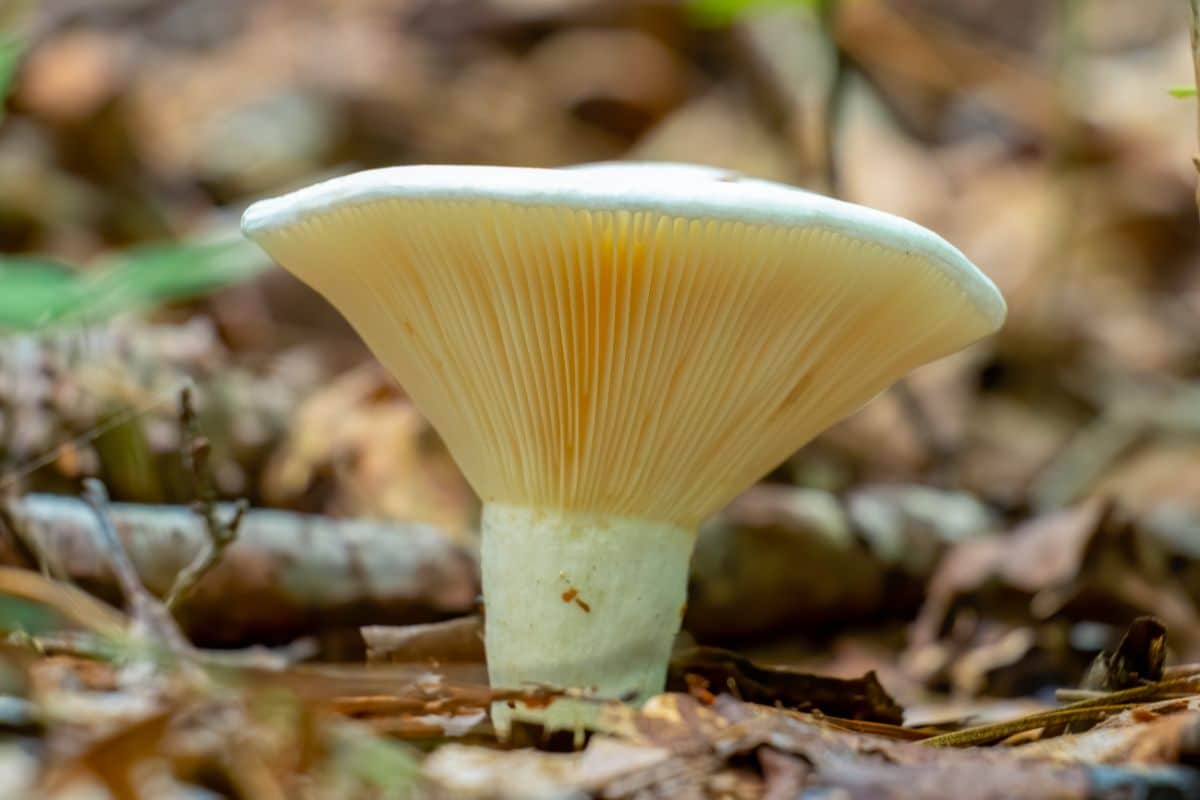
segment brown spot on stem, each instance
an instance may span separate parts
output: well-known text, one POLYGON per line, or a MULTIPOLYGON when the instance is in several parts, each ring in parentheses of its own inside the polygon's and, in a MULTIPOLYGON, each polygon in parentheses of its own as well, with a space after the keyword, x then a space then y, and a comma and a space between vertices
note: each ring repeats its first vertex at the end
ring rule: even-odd
POLYGON ((561 598, 565 603, 573 602, 585 612, 590 613, 590 605, 578 597, 579 593, 577 589, 572 587, 562 593, 561 598))

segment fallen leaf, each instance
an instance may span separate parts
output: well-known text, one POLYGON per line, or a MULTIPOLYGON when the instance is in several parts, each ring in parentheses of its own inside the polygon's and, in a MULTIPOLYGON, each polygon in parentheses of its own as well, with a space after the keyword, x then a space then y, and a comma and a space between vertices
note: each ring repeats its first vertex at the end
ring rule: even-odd
POLYGON ((669 685, 686 691, 688 676, 701 676, 714 691, 731 693, 748 702, 766 705, 776 705, 796 711, 819 711, 831 717, 881 722, 898 725, 903 721, 903 712, 879 682, 873 671, 860 678, 844 679, 815 675, 786 667, 760 665, 734 652, 710 647, 698 647, 676 653, 671 660, 669 685))
POLYGON ((483 625, 480 616, 467 616, 441 622, 404 626, 368 626, 360 629, 367 646, 367 657, 369 663, 409 663, 430 661, 438 664, 451 663, 484 664, 483 625))
POLYGON ((668 760, 671 753, 663 749, 625 742, 607 736, 594 736, 584 751, 577 753, 549 753, 532 750, 505 751, 451 744, 443 745, 425 761, 424 772, 433 781, 457 796, 473 798, 512 798, 516 800, 538 800, 542 798, 560 798, 578 793, 602 790, 626 774, 652 769, 668 760))
POLYGON ((1140 617, 1131 623, 1114 651, 1103 651, 1096 657, 1080 685, 1081 689, 1110 692, 1133 687, 1144 682, 1155 682, 1162 679, 1164 662, 1166 654, 1167 630, 1161 622, 1152 617, 1140 617))

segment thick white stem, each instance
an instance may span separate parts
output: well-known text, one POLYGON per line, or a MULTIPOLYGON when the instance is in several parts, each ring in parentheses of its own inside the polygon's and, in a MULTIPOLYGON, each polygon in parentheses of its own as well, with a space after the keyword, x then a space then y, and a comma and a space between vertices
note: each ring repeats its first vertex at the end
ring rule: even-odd
MULTIPOLYGON (((493 686, 509 688, 540 684, 589 690, 601 697, 639 701, 663 690, 669 656, 685 608, 688 567, 695 538, 694 532, 673 524, 605 515, 490 504, 483 511, 482 565, 489 678, 493 686)), ((573 728, 588 722, 589 706, 560 701, 541 711, 516 708, 514 716, 541 722, 548 728, 573 728)), ((499 730, 507 726, 507 715, 502 707, 493 716, 499 730)))

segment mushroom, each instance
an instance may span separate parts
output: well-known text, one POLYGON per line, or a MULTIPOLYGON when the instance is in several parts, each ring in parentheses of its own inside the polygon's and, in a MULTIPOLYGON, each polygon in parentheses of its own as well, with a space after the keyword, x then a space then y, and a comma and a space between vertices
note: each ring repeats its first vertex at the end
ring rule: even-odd
MULTIPOLYGON (((669 655, 685 609, 688 565, 698 524, 827 427, 853 412, 914 367, 962 348, 1000 328, 1006 307, 995 285, 944 239, 904 219, 774 183, 693 165, 613 163, 560 169, 414 165, 361 172, 254 204, 245 214, 242 229, 275 259, 334 303, 432 422, 483 502, 481 552, 488 668, 493 686, 554 685, 638 701, 662 690, 669 655)), ((567 728, 588 717, 582 702, 559 702, 539 712, 517 706, 516 714, 567 728)))

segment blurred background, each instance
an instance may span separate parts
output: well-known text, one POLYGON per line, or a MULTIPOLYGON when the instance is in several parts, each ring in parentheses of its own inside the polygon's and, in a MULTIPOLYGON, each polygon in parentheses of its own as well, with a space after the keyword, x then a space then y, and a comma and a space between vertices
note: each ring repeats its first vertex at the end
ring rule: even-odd
MULTIPOLYGON (((358 168, 425 162, 552 166, 607 159, 696 161, 805 187, 906 216, 954 242, 999 285, 1010 305, 1009 323, 996 339, 921 370, 803 450, 704 529, 694 565, 687 636, 842 675, 877 667, 891 691, 907 701, 925 689, 1016 697, 1077 681, 1091 659, 1141 613, 1165 622, 1173 658, 1200 658, 1200 239, 1197 235, 1195 102, 1187 6, 1182 0, 678 0, 6 0, 0 9, 0 329, 0 485, 5 493, 77 493, 82 477, 101 477, 116 500, 152 504, 190 501, 177 407, 181 387, 192 384, 219 494, 264 506, 326 515, 426 521, 469 551, 477 503, 433 433, 328 305, 239 239, 237 218, 250 200, 358 168)), ((329 611, 315 599, 301 621, 233 624, 232 595, 198 592, 188 625, 198 643, 232 645, 343 631, 363 623, 427 620, 471 610, 473 599, 329 611)))

